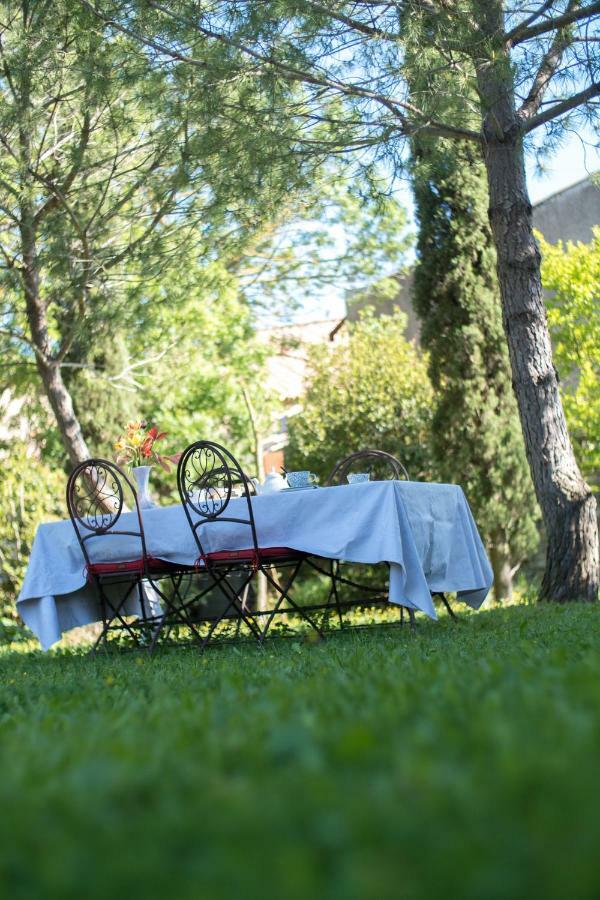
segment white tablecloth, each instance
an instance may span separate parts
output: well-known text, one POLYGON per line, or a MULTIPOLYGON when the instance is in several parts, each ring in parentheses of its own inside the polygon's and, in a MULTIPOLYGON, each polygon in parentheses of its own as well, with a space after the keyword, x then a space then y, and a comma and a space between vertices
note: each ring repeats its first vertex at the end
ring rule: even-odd
MULTIPOLYGON (((389 600, 437 618, 430 592, 454 592, 471 607, 478 608, 486 597, 493 580, 492 571, 462 489, 455 485, 391 481, 362 483, 252 497, 259 547, 287 547, 314 555, 359 563, 390 563, 389 600)), ((83 557, 70 520, 41 525, 37 530, 25 579, 17 603, 19 614, 47 650, 66 630, 101 619, 99 604, 93 586, 87 582, 83 557)), ((143 510, 148 555, 178 564, 193 565, 199 555, 181 505, 143 510)), ((202 527, 200 534, 206 551, 237 550, 253 546, 248 525, 220 521, 202 527)), ((119 535, 107 535, 87 542, 92 560, 127 560, 140 557, 140 539, 119 535)), ((231 500, 225 515, 246 517, 245 499, 231 500)), ((117 528, 132 527, 133 512, 121 516, 117 528)), ((126 612, 140 612, 133 597, 126 612)))

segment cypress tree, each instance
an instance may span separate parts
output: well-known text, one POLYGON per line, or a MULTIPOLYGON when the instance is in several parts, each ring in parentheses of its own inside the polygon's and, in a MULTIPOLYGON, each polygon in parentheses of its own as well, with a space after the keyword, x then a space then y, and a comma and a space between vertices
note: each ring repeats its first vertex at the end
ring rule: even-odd
POLYGON ((412 174, 418 224, 418 261, 415 273, 413 303, 422 324, 422 344, 430 353, 429 374, 437 394, 433 419, 432 450, 440 479, 462 484, 492 561, 496 600, 511 597, 513 573, 537 541, 536 518, 537 511, 511 379, 496 271, 495 253, 488 221, 488 192, 483 162, 475 146, 460 146, 445 140, 417 136, 412 143, 412 174))

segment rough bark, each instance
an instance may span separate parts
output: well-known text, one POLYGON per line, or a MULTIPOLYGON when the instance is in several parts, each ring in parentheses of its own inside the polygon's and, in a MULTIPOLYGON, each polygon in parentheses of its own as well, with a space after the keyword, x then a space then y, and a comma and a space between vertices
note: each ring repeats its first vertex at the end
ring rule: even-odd
MULTIPOLYGON (((597 599, 599 579, 598 531, 593 494, 581 475, 571 445, 559 391, 557 374, 552 362, 552 351, 542 292, 539 249, 533 236, 531 208, 526 182, 521 125, 515 109, 512 71, 507 56, 498 53, 478 66, 477 77, 479 90, 485 113, 483 139, 490 200, 489 216, 497 253, 497 266, 503 306, 503 321, 509 349, 515 391, 523 430, 527 455, 547 537, 547 557, 540 598, 562 602, 579 599, 591 601, 597 599)), ((490 36, 502 32, 501 4, 494 2, 487 7, 487 23, 490 36)))

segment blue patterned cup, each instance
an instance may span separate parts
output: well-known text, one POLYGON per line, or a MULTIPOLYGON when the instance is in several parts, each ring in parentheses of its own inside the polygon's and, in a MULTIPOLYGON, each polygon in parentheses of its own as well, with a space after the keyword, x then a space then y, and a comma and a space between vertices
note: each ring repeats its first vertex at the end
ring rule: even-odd
POLYGON ((347 475, 347 479, 350 484, 357 483, 367 482, 371 479, 369 473, 351 473, 347 475))
POLYGON ((294 472, 287 472, 286 476, 288 484, 290 488, 299 488, 308 487, 314 485, 318 480, 317 476, 308 471, 296 471, 294 472))

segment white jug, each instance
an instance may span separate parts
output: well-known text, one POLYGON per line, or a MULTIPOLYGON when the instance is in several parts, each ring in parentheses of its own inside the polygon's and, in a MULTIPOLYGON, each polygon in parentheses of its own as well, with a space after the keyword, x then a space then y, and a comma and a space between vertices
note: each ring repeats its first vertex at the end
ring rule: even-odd
POLYGON ((273 467, 270 472, 266 477, 264 481, 258 488, 258 494, 265 494, 277 492, 287 487, 287 482, 273 467))

